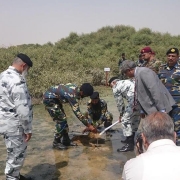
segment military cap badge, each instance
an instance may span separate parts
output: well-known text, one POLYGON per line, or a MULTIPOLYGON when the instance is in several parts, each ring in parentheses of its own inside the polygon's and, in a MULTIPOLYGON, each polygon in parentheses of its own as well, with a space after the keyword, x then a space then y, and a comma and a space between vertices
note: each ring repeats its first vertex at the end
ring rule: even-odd
POLYGON ((172 47, 171 52, 173 52, 174 54, 175 50, 174 47, 173 49, 172 47))

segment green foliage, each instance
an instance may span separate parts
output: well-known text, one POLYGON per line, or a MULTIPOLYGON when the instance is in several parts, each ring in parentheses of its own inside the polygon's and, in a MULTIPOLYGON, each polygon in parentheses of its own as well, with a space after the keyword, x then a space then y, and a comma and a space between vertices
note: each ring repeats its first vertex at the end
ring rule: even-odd
POLYGON ((113 27, 109 26, 101 28, 97 32, 93 32, 89 34, 83 34, 79 35, 72 31, 67 38, 63 38, 55 43, 48 42, 44 45, 34 44, 25 44, 17 46, 12 46, 8 48, 0 48, 0 70, 1 72, 11 65, 13 58, 19 53, 25 53, 32 59, 34 66, 30 70, 28 78, 28 86, 33 97, 38 98, 42 97, 43 92, 52 85, 71 82, 79 85, 84 82, 89 82, 95 85, 100 85, 105 79, 104 67, 108 67, 112 70, 109 73, 109 77, 119 74, 118 65, 118 61, 122 52, 126 53, 126 58, 129 59, 137 60, 140 49, 146 45, 150 46, 156 52, 156 56, 160 61, 165 61, 165 55, 168 48, 173 47, 180 47, 180 36, 172 36, 168 33, 162 34, 158 32, 153 32, 148 28, 143 28, 136 32, 135 27, 120 25, 113 27))

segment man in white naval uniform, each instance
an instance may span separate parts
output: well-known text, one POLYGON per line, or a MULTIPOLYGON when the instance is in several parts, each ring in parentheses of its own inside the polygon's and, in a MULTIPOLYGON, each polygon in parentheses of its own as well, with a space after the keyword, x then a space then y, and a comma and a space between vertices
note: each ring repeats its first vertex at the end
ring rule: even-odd
POLYGON ((139 125, 140 119, 140 115, 139 110, 135 109, 134 106, 134 89, 135 89, 134 85, 134 81, 133 79, 121 80, 117 78, 119 77, 113 77, 109 80, 109 84, 112 88, 115 100, 116 100, 117 106, 120 113, 119 120, 121 122, 122 126, 123 134, 126 138, 123 142, 123 140, 120 141, 126 145, 121 148, 117 149, 118 152, 125 152, 134 150, 134 137, 139 125), (125 106, 124 98, 127 102, 125 106))
POLYGON ((20 53, 13 61, 12 66, 9 66, 9 68, 0 74, 0 134, 3 135, 7 150, 7 157, 5 170, 6 180, 19 180, 29 179, 19 174, 23 164, 25 157, 27 146, 27 142, 31 139, 32 131, 32 116, 33 116, 31 100, 27 87, 25 77, 28 73, 29 68, 33 65, 31 60, 27 55, 20 53))

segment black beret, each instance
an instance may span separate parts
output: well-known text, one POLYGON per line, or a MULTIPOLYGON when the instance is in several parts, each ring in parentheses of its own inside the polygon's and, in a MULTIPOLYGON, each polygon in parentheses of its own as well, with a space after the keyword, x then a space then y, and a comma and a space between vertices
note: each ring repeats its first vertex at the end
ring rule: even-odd
POLYGON ((98 92, 94 92, 90 97, 92 99, 99 99, 99 93, 98 92))
POLYGON ((117 77, 113 77, 109 79, 111 80, 108 81, 109 84, 113 83, 111 82, 115 80, 116 79, 120 79, 117 77))
POLYGON ((94 90, 90 83, 85 83, 81 85, 80 90, 81 91, 83 91, 83 94, 89 96, 91 96, 92 95, 94 90))
POLYGON ((178 55, 179 55, 179 50, 176 48, 170 48, 166 53, 166 55, 171 54, 169 53, 174 53, 178 55))
POLYGON ((32 61, 30 59, 27 55, 21 53, 16 56, 18 57, 25 63, 30 67, 34 66, 33 65, 32 61))

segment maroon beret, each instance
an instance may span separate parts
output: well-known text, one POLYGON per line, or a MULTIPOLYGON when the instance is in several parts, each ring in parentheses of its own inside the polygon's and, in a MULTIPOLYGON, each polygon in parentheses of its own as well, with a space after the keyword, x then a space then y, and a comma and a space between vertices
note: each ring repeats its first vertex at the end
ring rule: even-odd
POLYGON ((146 53, 152 52, 151 53, 153 52, 151 48, 147 46, 145 47, 142 49, 141 48, 141 52, 140 50, 141 54, 146 53))

